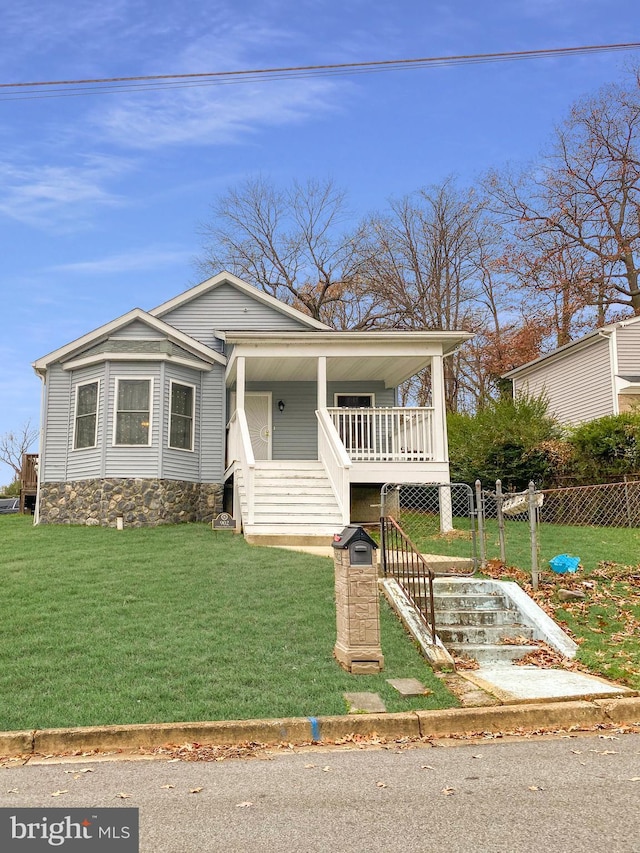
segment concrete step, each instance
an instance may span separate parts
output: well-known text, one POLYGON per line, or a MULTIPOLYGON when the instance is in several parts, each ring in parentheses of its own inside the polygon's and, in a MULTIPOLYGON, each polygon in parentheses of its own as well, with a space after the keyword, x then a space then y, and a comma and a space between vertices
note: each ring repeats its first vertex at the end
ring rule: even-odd
POLYGON ((441 626, 454 625, 503 625, 520 624, 516 611, 501 608, 489 609, 449 610, 439 609, 436 606, 436 623, 441 626))
POLYGON ((522 624, 488 625, 471 625, 457 624, 442 626, 436 621, 436 631, 445 646, 449 648, 450 644, 464 643, 465 645, 494 644, 500 644, 501 638, 509 638, 524 637, 528 639, 533 639, 533 632, 531 628, 522 624))
MULTIPOLYGON (((450 578, 436 578, 434 581, 434 592, 439 595, 487 594, 492 595, 496 594, 492 581, 484 581, 480 579, 450 578)), ((424 556, 428 559, 428 555, 424 556)))
POLYGON ((484 610, 510 610, 511 608, 505 596, 498 593, 486 594, 488 593, 476 594, 471 593, 463 594, 442 594, 434 587, 434 601, 436 610, 449 611, 484 610))
POLYGON ((476 660, 480 663, 508 663, 520 659, 530 652, 536 651, 539 646, 531 645, 517 645, 453 643, 447 645, 447 650, 454 656, 471 658, 476 660))

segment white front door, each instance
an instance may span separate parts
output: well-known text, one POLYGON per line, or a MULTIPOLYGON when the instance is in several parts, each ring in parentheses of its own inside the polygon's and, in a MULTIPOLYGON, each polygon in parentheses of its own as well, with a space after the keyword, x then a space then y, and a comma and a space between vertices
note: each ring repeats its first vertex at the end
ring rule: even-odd
MULTIPOLYGON (((245 392, 245 412, 255 460, 270 460, 272 456, 272 425, 271 392, 245 392)), ((231 403, 235 409, 235 398, 231 403)))

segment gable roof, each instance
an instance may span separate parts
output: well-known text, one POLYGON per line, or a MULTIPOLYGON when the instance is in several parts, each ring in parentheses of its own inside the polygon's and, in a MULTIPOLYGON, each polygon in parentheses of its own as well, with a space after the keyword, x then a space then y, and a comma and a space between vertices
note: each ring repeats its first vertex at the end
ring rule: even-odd
POLYGON ((230 272, 224 271, 185 291, 181 294, 161 304, 149 312, 153 317, 160 317, 200 296, 225 284, 230 285, 254 299, 287 316, 292 318, 309 327, 316 330, 329 331, 330 327, 279 300, 259 289, 245 282, 230 272))
POLYGON ((162 320, 139 308, 135 308, 120 317, 100 327, 38 359, 32 365, 36 373, 43 374, 51 364, 79 355, 85 350, 106 339, 111 335, 136 321, 141 321, 158 333, 209 363, 226 364, 226 358, 219 353, 166 323, 162 320))
POLYGON ((568 350, 588 345, 600 337, 608 337, 617 329, 640 322, 640 316, 634 316, 618 322, 601 327, 554 350, 515 368, 508 372, 503 374, 502 378, 509 379, 514 378, 534 367, 545 362, 550 363, 557 358, 563 357, 568 350))

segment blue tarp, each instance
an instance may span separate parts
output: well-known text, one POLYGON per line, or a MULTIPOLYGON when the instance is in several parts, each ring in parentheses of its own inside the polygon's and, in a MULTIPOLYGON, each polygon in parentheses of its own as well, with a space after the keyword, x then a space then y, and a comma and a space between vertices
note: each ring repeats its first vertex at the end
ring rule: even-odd
POLYGON ((550 566, 555 573, 563 574, 568 572, 572 573, 576 571, 580 563, 580 558, 568 555, 569 554, 562 554, 556 556, 549 561, 550 566))

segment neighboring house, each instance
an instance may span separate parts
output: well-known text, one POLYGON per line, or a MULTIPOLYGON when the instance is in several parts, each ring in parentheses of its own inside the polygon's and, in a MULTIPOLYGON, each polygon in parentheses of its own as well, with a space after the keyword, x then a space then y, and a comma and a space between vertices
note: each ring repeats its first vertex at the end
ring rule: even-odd
POLYGON ((512 380, 514 395, 526 393, 536 397, 544 394, 549 404, 549 412, 561 423, 569 425, 632 410, 640 403, 640 315, 601 328, 554 351, 509 372, 504 377, 512 380))
POLYGON ((335 331, 227 273, 221 273, 148 312, 138 308, 37 360, 33 366, 43 382, 43 410, 36 523, 72 523, 116 526, 119 516, 125 526, 211 519, 223 506, 240 521, 247 537, 294 535, 326 536, 378 509, 380 485, 386 482, 449 482, 442 360, 471 335, 463 332, 335 331), (426 367, 431 367, 432 405, 428 408, 397 407, 397 385, 426 367))

